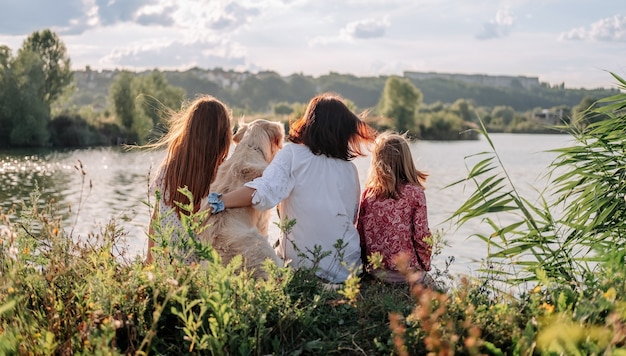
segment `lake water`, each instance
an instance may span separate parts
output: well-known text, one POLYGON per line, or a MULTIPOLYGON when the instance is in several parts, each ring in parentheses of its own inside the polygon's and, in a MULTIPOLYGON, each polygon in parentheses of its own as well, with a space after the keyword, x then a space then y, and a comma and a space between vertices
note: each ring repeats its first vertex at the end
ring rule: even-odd
MULTIPOLYGON (((118 148, 94 148, 63 151, 19 150, 0 151, 0 206, 4 214, 13 206, 20 207, 37 185, 43 194, 41 202, 47 202, 52 198, 67 222, 68 229, 74 226, 73 237, 80 237, 92 232, 98 232, 110 219, 117 219, 127 231, 126 246, 130 255, 144 254, 147 244, 146 234, 150 211, 147 205, 149 173, 155 170, 164 156, 164 152, 128 151, 118 148)), ((445 188, 448 184, 466 177, 468 166, 477 159, 466 160, 465 157, 490 150, 486 139, 474 141, 422 141, 411 144, 417 168, 430 173, 426 192, 431 230, 443 231, 444 237, 451 244, 432 262, 439 267, 443 267, 443 261, 449 256, 454 256, 455 261, 451 268, 454 273, 472 274, 486 254, 486 247, 484 243, 471 235, 485 228, 477 221, 458 229, 444 222, 462 204, 472 191, 472 187, 459 185, 451 188, 445 188)), ((538 196, 536 191, 544 188, 547 182, 544 176, 550 163, 557 155, 546 150, 572 145, 571 137, 563 135, 493 134, 491 138, 511 178, 524 196, 530 198, 538 196)), ((363 186, 369 166, 369 157, 355 159, 363 186)), ((278 236, 278 228, 271 223, 270 238, 278 236)))

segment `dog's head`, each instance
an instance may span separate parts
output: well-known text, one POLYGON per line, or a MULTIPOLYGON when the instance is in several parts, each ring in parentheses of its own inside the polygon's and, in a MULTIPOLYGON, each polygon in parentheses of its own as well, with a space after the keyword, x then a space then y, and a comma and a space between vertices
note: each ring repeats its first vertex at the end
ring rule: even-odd
POLYGON ((246 124, 240 121, 238 130, 233 137, 233 141, 237 144, 246 144, 251 147, 261 150, 265 158, 266 162, 270 162, 282 147, 285 135, 283 125, 278 122, 274 122, 262 119, 258 119, 246 124))

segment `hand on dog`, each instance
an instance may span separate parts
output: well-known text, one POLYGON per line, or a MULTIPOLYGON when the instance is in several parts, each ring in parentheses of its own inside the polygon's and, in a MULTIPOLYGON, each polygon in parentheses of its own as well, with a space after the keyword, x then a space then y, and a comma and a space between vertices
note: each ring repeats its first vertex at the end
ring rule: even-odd
POLYGON ((211 214, 216 214, 224 210, 225 208, 224 204, 221 198, 222 194, 213 192, 211 192, 208 196, 207 200, 212 209, 211 214))

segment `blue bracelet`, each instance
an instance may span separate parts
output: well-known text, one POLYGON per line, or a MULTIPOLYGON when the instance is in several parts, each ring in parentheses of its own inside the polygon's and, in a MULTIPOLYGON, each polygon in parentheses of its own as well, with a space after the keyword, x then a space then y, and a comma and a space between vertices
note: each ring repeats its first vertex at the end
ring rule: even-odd
POLYGON ((224 204, 221 198, 222 194, 213 192, 211 192, 208 196, 208 202, 212 209, 212 214, 216 214, 224 210, 225 208, 224 204))

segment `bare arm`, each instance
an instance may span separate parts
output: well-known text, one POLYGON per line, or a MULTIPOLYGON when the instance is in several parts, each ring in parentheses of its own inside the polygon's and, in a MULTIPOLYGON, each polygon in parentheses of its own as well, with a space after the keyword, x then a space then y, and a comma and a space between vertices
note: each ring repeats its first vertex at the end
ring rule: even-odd
POLYGON ((244 186, 231 192, 223 194, 221 198, 224 204, 225 208, 229 208, 246 207, 252 205, 252 199, 253 195, 256 191, 255 189, 244 186))

